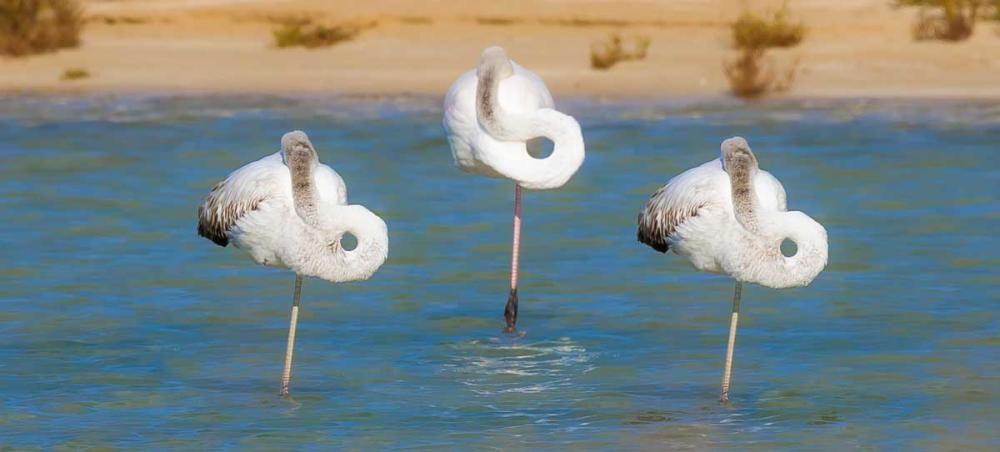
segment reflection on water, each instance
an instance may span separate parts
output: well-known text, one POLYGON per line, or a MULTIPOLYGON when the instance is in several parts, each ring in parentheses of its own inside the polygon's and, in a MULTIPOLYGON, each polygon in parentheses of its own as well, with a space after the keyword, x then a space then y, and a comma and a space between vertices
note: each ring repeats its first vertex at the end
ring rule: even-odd
POLYGON ((16 447, 269 448, 301 444, 366 449, 392 447, 529 448, 793 448, 797 446, 962 449, 995 447, 1000 363, 998 247, 1000 104, 976 102, 805 101, 754 105, 684 102, 668 105, 567 102, 584 126, 589 155, 580 173, 562 190, 525 193, 520 337, 501 334, 507 280, 512 189, 510 183, 464 175, 452 167, 435 99, 283 99, 264 97, 9 97, 0 100, 0 208, 4 213, 0 264, 0 444, 16 447), (235 167, 276 150, 281 134, 302 128, 348 183, 352 200, 378 212, 390 225, 391 258, 371 281, 339 285, 305 281, 292 401, 276 398, 293 278, 288 272, 254 266, 245 255, 213 246, 195 235, 195 209, 211 185, 235 167), (672 175, 714 157, 723 138, 746 135, 764 167, 784 181, 791 209, 803 210, 825 225, 830 235, 830 266, 809 288, 784 290, 746 286, 730 407, 716 403, 728 318, 732 281, 692 270, 681 258, 656 254, 634 241, 635 214, 648 195, 672 175))
POLYGON ((586 349, 575 344, 567 337, 551 342, 524 343, 519 339, 512 340, 508 338, 457 344, 451 345, 456 354, 454 364, 445 365, 444 369, 455 374, 455 378, 477 395, 488 396, 505 393, 532 394, 555 390, 572 385, 575 374, 590 372, 595 367, 586 365, 590 361, 586 349))

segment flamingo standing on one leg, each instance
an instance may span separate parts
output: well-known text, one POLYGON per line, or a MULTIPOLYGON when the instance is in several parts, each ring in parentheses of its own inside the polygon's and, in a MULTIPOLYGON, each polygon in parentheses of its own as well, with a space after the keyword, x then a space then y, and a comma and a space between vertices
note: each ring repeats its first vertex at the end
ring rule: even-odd
POLYGON ((450 87, 444 103, 444 125, 456 165, 463 170, 492 177, 504 177, 515 181, 515 198, 510 290, 505 310, 506 332, 515 332, 518 312, 518 295, 517 288, 521 217, 522 188, 542 190, 560 187, 567 182, 582 164, 585 156, 584 143, 579 124, 574 118, 556 110, 550 93, 542 80, 535 74, 510 60, 502 48, 494 46, 483 50, 478 67, 463 74, 450 87), (543 136, 554 142, 551 155, 543 159, 535 159, 527 152, 527 140, 543 136))
POLYGON ((388 251, 387 227, 383 220, 361 205, 347 205, 346 186, 337 172, 319 162, 317 153, 305 133, 296 131, 283 135, 281 142, 281 151, 241 167, 215 186, 199 209, 198 234, 221 246, 226 246, 231 242, 237 247, 246 249, 258 264, 290 268, 296 275, 288 339, 280 392, 284 396, 288 395, 300 297, 303 276, 312 276, 333 282, 341 282, 368 279, 385 261, 388 251), (356 236, 357 246, 352 250, 345 250, 341 245, 341 238, 346 232, 356 236))
POLYGON ((802 287, 808 285, 826 266, 828 255, 827 234, 823 226, 802 212, 786 212, 786 193, 780 182, 769 173, 758 168, 758 163, 747 142, 741 136, 724 140, 721 147, 721 157, 681 173, 652 195, 638 216, 638 240, 661 252, 673 251, 685 257, 699 270, 726 274, 736 279, 730 329, 720 399, 724 402, 728 400, 733 353, 743 281, 773 288, 802 287), (779 248, 785 239, 795 242, 798 251, 792 256, 785 257, 779 248))

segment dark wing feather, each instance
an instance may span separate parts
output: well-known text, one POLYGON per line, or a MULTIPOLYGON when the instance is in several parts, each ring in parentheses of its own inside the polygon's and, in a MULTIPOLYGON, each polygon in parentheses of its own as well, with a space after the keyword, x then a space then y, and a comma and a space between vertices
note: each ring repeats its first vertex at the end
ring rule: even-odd
POLYGON ((257 210, 274 190, 276 176, 283 168, 280 157, 273 155, 244 166, 230 174, 225 180, 215 185, 198 211, 198 234, 223 247, 229 244, 229 234, 236 222, 249 213, 257 210))
POLYGON ((680 224, 692 217, 697 216, 701 205, 685 206, 678 208, 673 208, 666 204, 667 197, 666 192, 669 186, 663 186, 652 195, 638 215, 638 226, 637 235, 638 241, 647 245, 660 252, 665 253, 669 250, 669 238, 680 224))
POLYGON ((660 252, 665 253, 670 249, 669 240, 680 225, 691 218, 698 216, 700 210, 713 202, 715 179, 726 176, 717 160, 686 171, 672 179, 667 184, 653 193, 638 215, 638 228, 637 235, 638 241, 647 245, 660 252))
POLYGON ((246 214, 257 209, 262 199, 249 199, 233 202, 222 202, 225 198, 219 194, 225 190, 225 181, 219 183, 213 188, 205 202, 199 207, 198 214, 199 219, 198 226, 198 234, 223 247, 229 244, 228 232, 237 221, 246 214))

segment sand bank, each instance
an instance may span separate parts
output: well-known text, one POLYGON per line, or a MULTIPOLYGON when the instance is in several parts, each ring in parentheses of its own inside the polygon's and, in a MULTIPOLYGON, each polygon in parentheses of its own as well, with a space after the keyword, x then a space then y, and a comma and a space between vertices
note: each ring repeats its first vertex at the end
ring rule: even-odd
MULTIPOLYGON (((323 2, 267 0, 91 0, 85 2, 88 23, 80 48, 22 59, 0 59, 0 91, 163 92, 385 94, 442 94, 457 75, 475 65, 480 49, 493 44, 505 46, 514 59, 541 74, 556 95, 630 98, 726 95, 728 87, 721 68, 723 59, 731 56, 728 25, 740 11, 743 1, 702 1, 636 0, 462 1, 340 0, 323 2), (351 41, 316 50, 274 48, 271 32, 282 19, 305 16, 324 23, 353 22, 373 25, 351 41), (611 33, 649 37, 651 44, 646 60, 622 63, 605 72, 589 68, 590 43, 611 33), (85 68, 92 77, 73 81, 59 80, 68 68, 85 68)), ((917 12, 890 8, 888 0, 790 1, 792 12, 810 28, 804 43, 792 50, 773 53, 783 63, 799 60, 798 76, 788 96, 815 97, 1000 97, 1000 36, 995 23, 981 23, 972 39, 962 43, 914 42, 909 31, 917 12)), ((781 2, 749 1, 750 6, 765 8, 781 2)))

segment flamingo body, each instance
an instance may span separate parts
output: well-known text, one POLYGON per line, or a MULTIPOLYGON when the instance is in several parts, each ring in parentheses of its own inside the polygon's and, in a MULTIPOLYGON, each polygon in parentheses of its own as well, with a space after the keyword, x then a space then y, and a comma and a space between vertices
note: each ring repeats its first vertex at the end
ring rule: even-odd
MULTIPOLYGON (((526 142, 500 141, 481 128, 477 119, 476 106, 476 96, 478 80, 476 68, 461 75, 450 87, 445 100, 445 112, 443 124, 453 153, 454 162, 460 169, 472 173, 492 177, 512 177, 501 174, 494 170, 494 160, 501 158, 522 158, 528 154, 526 142), (485 152, 492 149, 496 152, 485 152)), ((514 75, 500 82, 498 102, 512 113, 523 114, 542 108, 554 108, 553 99, 543 80, 532 72, 513 62, 514 75)))
POLYGON ((509 72, 493 73, 494 68, 481 64, 478 68, 465 72, 451 85, 445 99, 443 124, 456 166, 465 171, 485 176, 508 178, 529 189, 551 189, 564 185, 580 167, 584 160, 583 140, 579 125, 572 117, 556 111, 553 99, 543 80, 539 76, 518 64, 507 59, 501 48, 493 47, 484 51, 484 60, 493 51, 509 65, 509 72), (552 155, 544 159, 537 159, 528 154, 527 143, 529 139, 543 136, 552 140, 555 146, 552 155), (495 128, 483 123, 482 110, 496 111, 495 128), (496 83, 494 97, 486 101, 482 96, 488 92, 483 85, 491 81, 496 83))
POLYGON ((347 190, 343 180, 339 174, 328 166, 317 162, 310 175, 317 210, 324 216, 340 217, 318 222, 328 226, 327 230, 321 230, 305 221, 296 211, 291 172, 280 151, 239 168, 214 187, 199 210, 199 234, 222 246, 232 244, 247 251, 257 264, 288 268, 300 275, 317 277, 334 282, 368 279, 387 257, 387 240, 372 240, 354 251, 366 254, 365 264, 348 268, 360 259, 331 259, 331 256, 345 255, 338 240, 343 234, 359 227, 366 230, 358 235, 387 237, 387 228, 384 222, 364 207, 347 205, 347 190), (344 224, 342 220, 358 220, 356 226, 344 224))
MULTIPOLYGON (((223 181, 214 187, 200 212, 199 234, 224 247, 232 242, 234 246, 247 250, 258 264, 280 267, 287 267, 278 257, 287 240, 275 232, 288 229, 282 225, 290 221, 296 221, 293 202, 291 176, 287 166, 283 162, 281 152, 277 152, 250 163, 234 171, 223 181)), ((316 168, 315 177, 320 202, 346 206, 347 200, 346 186, 340 175, 324 163, 316 168)))
POLYGON ((756 170, 751 177, 755 217, 766 217, 768 227, 783 219, 788 219, 787 225, 803 225, 793 232, 784 227, 765 238, 741 225, 737 219, 731 179, 721 157, 679 174, 652 195, 639 215, 638 240, 663 253, 671 249, 677 254, 683 256, 698 270, 729 275, 741 281, 755 283, 774 288, 807 286, 825 266, 827 258, 826 230, 802 212, 786 212, 786 192, 779 180, 765 170, 756 170), (797 259, 790 262, 780 254, 780 242, 793 236, 805 243, 794 240, 801 251, 810 256, 795 254, 797 259))

